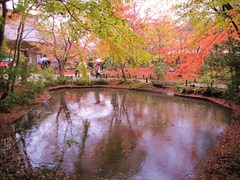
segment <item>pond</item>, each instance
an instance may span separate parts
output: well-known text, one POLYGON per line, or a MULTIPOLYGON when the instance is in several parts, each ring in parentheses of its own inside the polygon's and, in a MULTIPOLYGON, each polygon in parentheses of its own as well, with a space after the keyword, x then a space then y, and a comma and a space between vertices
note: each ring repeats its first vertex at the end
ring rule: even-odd
POLYGON ((186 179, 188 174, 191 174, 193 168, 196 163, 203 158, 206 154, 214 145, 223 131, 231 117, 231 112, 219 105, 205 101, 179 97, 165 96, 158 93, 98 88, 100 89, 63 90, 52 93, 52 98, 41 106, 26 115, 15 124, 16 139, 23 142, 20 149, 25 155, 31 167, 35 168, 37 167, 54 168, 67 173, 77 173, 82 179, 101 178, 146 179, 186 179))

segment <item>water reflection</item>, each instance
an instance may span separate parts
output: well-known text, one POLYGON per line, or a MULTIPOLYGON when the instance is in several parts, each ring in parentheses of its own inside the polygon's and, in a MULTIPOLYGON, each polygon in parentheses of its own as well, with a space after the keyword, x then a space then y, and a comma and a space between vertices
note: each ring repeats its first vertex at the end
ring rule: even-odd
POLYGON ((173 179, 186 178, 187 173, 189 173, 196 162, 205 155, 208 150, 213 146, 219 136, 226 126, 226 122, 230 117, 230 112, 216 105, 206 102, 182 98, 168 97, 153 93, 126 91, 128 90, 90 89, 83 89, 85 90, 71 91, 54 93, 52 99, 47 103, 28 114, 19 121, 15 126, 15 136, 22 139, 21 149, 26 158, 28 157, 29 166, 33 167, 45 166, 68 172, 75 172, 81 174, 82 178, 96 177, 109 178, 114 177, 118 178, 141 179, 173 179))

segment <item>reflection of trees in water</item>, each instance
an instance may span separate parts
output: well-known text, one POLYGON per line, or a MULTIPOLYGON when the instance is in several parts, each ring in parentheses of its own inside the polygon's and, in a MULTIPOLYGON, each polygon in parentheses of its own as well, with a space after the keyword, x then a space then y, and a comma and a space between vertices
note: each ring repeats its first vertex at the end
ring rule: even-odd
POLYGON ((60 96, 60 106, 57 113, 56 120, 60 119, 59 118, 59 116, 63 110, 63 112, 68 122, 72 120, 71 119, 68 107, 65 100, 65 96, 61 95, 60 96))
POLYGON ((88 133, 90 126, 90 122, 88 120, 84 120, 83 123, 84 128, 83 130, 82 139, 81 137, 82 141, 80 142, 82 142, 79 147, 79 158, 75 165, 76 169, 76 170, 78 173, 82 173, 84 171, 82 165, 82 161, 81 161, 85 151, 85 144, 88 137, 88 133))
POLYGON ((72 146, 71 145, 76 143, 77 142, 73 141, 73 136, 72 129, 73 129, 72 125, 72 120, 70 114, 65 98, 65 94, 60 94, 59 97, 60 101, 60 105, 58 110, 57 113, 55 122, 56 124, 56 136, 55 134, 56 140, 56 149, 55 162, 57 162, 56 171, 56 172, 61 169, 61 166, 64 161, 64 157, 68 148, 72 146), (59 125, 61 120, 63 120, 60 115, 61 115, 62 112, 67 121, 67 125, 65 130, 64 131, 63 142, 66 143, 62 146, 64 147, 60 147, 59 142, 61 139, 59 141, 59 125), (70 132, 70 137, 67 137, 69 130, 70 132))
POLYGON ((93 173, 105 178, 109 178, 122 173, 122 177, 123 176, 130 173, 139 171, 140 165, 144 158, 145 153, 141 150, 136 149, 137 145, 137 136, 132 127, 131 120, 130 122, 127 105, 126 99, 127 101, 127 94, 123 94, 122 96, 118 96, 117 92, 113 92, 111 101, 114 110, 109 123, 109 128, 107 137, 105 138, 96 145, 94 156, 94 167, 95 171, 88 174, 93 173))
POLYGON ((73 137, 72 130, 73 129, 72 125, 72 121, 68 107, 65 99, 65 95, 62 94, 59 96, 60 100, 60 104, 56 117, 56 137, 58 140, 59 126, 59 117, 61 113, 62 112, 63 112, 65 117, 67 121, 67 128, 65 129, 64 136, 64 142, 66 139, 67 133, 70 127, 70 130, 71 138, 73 137))
POLYGON ((16 131, 15 127, 10 124, 7 124, 2 122, 0 125, 0 130, 1 128, 0 135, 0 171, 1 171, 0 178, 2 177, 1 176, 8 175, 5 177, 9 177, 10 174, 16 176, 20 177, 20 176, 32 171, 32 166, 26 150, 26 145, 25 140, 21 135, 21 133, 16 131))
MULTIPOLYGON (((122 95, 123 96, 116 100, 116 104, 115 106, 117 107, 118 111, 116 110, 114 111, 113 118, 111 119, 115 119, 115 123, 115 127, 119 128, 120 125, 126 121, 128 126, 127 125, 126 130, 123 136, 123 138, 125 134, 129 134, 123 139, 126 139, 130 137, 132 139, 129 139, 130 145, 129 147, 131 151, 136 147, 136 144, 139 132, 135 132, 136 130, 134 132, 132 125, 129 115, 129 111, 128 107, 125 107, 128 105, 127 101, 129 98, 126 93, 122 95)), ((114 128, 113 125, 114 123, 110 122, 109 132, 111 131, 112 128, 114 128)), ((109 133, 109 137, 111 134, 109 133)), ((124 124, 123 126, 125 126, 124 124)))
MULTIPOLYGON (((0 179, 5 173, 8 177, 10 174, 14 174, 14 176, 18 177, 26 175, 26 173, 31 173, 33 169, 31 162, 28 155, 27 148, 25 140, 26 134, 26 129, 30 129, 34 126, 38 129, 39 122, 45 117, 50 115, 49 110, 53 112, 54 108, 48 105, 46 105, 38 108, 29 113, 24 116, 18 121, 14 125, 3 123, 0 124, 0 168, 1 173, 0 174, 0 179)), ((69 124, 70 122, 70 115, 67 111, 67 107, 64 99, 61 99, 61 106, 59 110, 59 115, 63 109, 66 114, 69 124)), ((65 135, 68 130, 66 128, 65 135)), ((58 118, 57 119, 58 122, 58 118)), ((66 136, 65 137, 66 140, 66 136)))
POLYGON ((100 102, 100 93, 101 92, 97 91, 93 94, 95 95, 96 104, 99 104, 100 102))
POLYGON ((82 141, 80 149, 80 153, 79 156, 81 160, 81 156, 82 157, 84 153, 85 145, 88 135, 88 131, 90 127, 90 122, 88 120, 84 120, 86 121, 83 121, 84 128, 82 137, 82 141))

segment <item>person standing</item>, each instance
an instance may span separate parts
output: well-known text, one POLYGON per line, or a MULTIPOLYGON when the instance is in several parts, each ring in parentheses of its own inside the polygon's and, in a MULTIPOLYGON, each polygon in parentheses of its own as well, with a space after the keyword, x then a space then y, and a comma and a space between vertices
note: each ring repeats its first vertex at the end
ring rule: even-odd
POLYGON ((44 54, 43 57, 38 60, 37 63, 41 65, 41 69, 45 69, 50 67, 51 61, 48 59, 46 54, 44 54))
POLYGON ((101 79, 101 72, 100 74, 101 70, 101 66, 99 65, 97 65, 95 70, 96 74, 96 78, 100 77, 101 79))

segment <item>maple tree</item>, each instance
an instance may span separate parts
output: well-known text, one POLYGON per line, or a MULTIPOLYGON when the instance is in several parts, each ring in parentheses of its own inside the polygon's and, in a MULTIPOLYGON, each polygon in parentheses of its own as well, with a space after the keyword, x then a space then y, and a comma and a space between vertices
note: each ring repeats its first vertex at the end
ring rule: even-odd
POLYGON ((122 76, 126 81, 125 68, 130 66, 131 68, 139 67, 140 64, 148 64, 156 58, 147 51, 147 47, 143 39, 143 29, 145 28, 145 24, 144 19, 140 18, 139 13, 139 9, 137 9, 136 3, 130 4, 116 3, 114 11, 116 15, 115 19, 121 19, 115 23, 114 27, 109 26, 108 28, 110 31, 105 33, 110 34, 104 38, 100 38, 98 42, 98 48, 102 55, 102 57, 111 59, 111 61, 115 66, 121 68, 122 76))
POLYGON ((186 29, 184 28, 180 30, 180 33, 178 37, 179 39, 174 46, 171 47, 175 48, 175 52, 171 54, 168 60, 168 62, 174 64, 175 72, 171 73, 169 73, 169 78, 179 77, 179 75, 181 79, 191 78, 189 79, 198 78, 198 73, 204 62, 204 57, 208 54, 209 50, 213 47, 215 43, 223 42, 227 37, 225 33, 216 34, 202 35, 200 40, 196 41, 197 37, 196 38, 197 35, 192 33, 192 30, 186 29))
POLYGON ((157 55, 157 52, 161 49, 165 47, 171 47, 174 43, 174 37, 176 37, 175 30, 176 28, 173 21, 167 16, 163 16, 165 17, 160 17, 156 18, 149 22, 148 21, 146 32, 145 38, 144 38, 147 44, 148 48, 148 50, 152 53, 157 55))
POLYGON ((147 49, 150 53, 155 55, 157 57, 151 66, 153 66, 153 70, 158 77, 159 78, 165 78, 167 74, 169 68, 167 65, 167 61, 169 57, 169 52, 173 51, 173 47, 175 43, 174 38, 176 35, 175 31, 176 27, 169 16, 161 16, 156 18, 155 18, 147 22, 143 37, 147 45, 147 49))
POLYGON ((194 78, 197 74, 201 67, 204 62, 204 58, 208 53, 215 43, 220 43, 226 41, 230 37, 239 37, 239 30, 238 26, 239 18, 239 6, 237 1, 231 1, 227 2, 223 1, 206 1, 202 2, 196 1, 189 2, 185 2, 180 5, 176 6, 176 10, 178 11, 178 15, 180 15, 178 22, 186 24, 185 30, 188 29, 188 31, 181 31, 184 32, 180 34, 176 37, 183 37, 184 34, 188 34, 183 41, 179 41, 185 43, 176 43, 181 46, 179 46, 178 51, 181 53, 176 53, 175 57, 171 61, 177 60, 180 64, 174 73, 170 73, 170 77, 175 77, 180 74, 184 76, 184 78, 194 78), (183 63, 181 62, 181 58, 185 62, 183 63))

